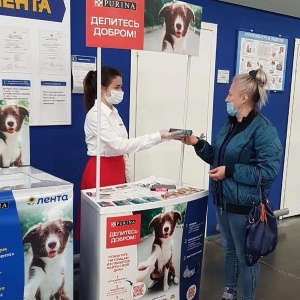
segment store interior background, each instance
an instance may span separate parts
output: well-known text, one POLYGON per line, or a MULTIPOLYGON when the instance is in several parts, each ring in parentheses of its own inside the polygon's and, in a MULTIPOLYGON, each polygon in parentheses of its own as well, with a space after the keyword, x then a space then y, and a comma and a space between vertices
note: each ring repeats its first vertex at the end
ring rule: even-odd
MULTIPOLYGON (((229 70, 231 80, 235 73, 235 66, 238 29, 247 30, 276 36, 281 35, 289 40, 287 55, 284 92, 270 93, 269 104, 263 110, 263 114, 270 119, 277 129, 284 150, 285 148, 287 127, 294 51, 294 39, 299 37, 300 19, 275 13, 245 7, 214 0, 189 0, 188 3, 203 6, 203 22, 218 24, 217 35, 216 70, 229 70)), ((80 199, 80 181, 87 158, 83 127, 86 112, 84 107, 82 94, 72 94, 72 126, 38 126, 30 128, 31 152, 31 165, 53 175, 74 183, 74 216, 76 221, 78 206, 80 199)), ((123 75, 123 87, 125 94, 124 101, 117 107, 128 129, 129 124, 130 88, 130 62, 131 54, 130 50, 102 49, 102 65, 110 65, 119 69, 123 75)), ((71 55, 77 55, 96 56, 96 49, 85 47, 85 1, 71 1, 71 55)), ((226 118, 227 114, 224 100, 228 92, 229 84, 218 84, 215 79, 213 105, 212 136, 213 140, 226 118)), ((280 203, 283 173, 283 164, 279 174, 273 185, 270 196, 275 209, 280 208, 280 203)), ((216 223, 212 202, 209 201, 207 235, 212 235, 216 233, 216 223)), ((79 253, 79 243, 75 242, 75 253, 79 253)), ((153 106, 153 110, 160 109, 153 106)))

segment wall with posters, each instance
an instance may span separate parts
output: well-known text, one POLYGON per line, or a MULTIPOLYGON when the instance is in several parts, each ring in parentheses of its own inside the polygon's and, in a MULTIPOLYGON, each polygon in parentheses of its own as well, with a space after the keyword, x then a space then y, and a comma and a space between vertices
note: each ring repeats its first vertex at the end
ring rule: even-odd
POLYGON ((70 40, 70 0, 19 1, 0 1, 0 99, 9 102, 10 100, 29 101, 30 115, 29 121, 31 126, 50 125, 71 125, 71 107, 70 40))
MULTIPOLYGON (((216 70, 230 70, 230 80, 235 73, 235 65, 238 29, 249 30, 249 29, 269 35, 281 35, 289 39, 289 44, 287 52, 286 76, 284 92, 270 93, 269 104, 262 112, 273 122, 277 129, 282 143, 285 148, 290 91, 294 46, 294 39, 299 36, 300 19, 239 6, 222 2, 209 0, 190 0, 189 2, 203 7, 203 21, 218 24, 217 56, 216 61, 216 70)), ((78 203, 80 194, 79 190, 82 171, 87 160, 83 129, 83 124, 85 116, 85 111, 81 94, 72 94, 72 126, 32 127, 30 128, 31 142, 31 165, 47 172, 74 183, 74 190, 75 216, 77 213, 78 203)), ((130 50, 102 49, 102 65, 110 65, 119 69, 123 74, 123 82, 125 94, 125 100, 117 107, 127 127, 129 123, 130 65, 130 50)), ((96 49, 85 47, 85 1, 71 1, 71 55, 96 56, 96 49)), ((224 101, 229 88, 229 84, 220 84, 215 82, 213 117, 212 139, 214 137, 223 123, 227 115, 224 101)), ((282 170, 272 188, 270 197, 274 205, 275 209, 279 208, 281 190, 282 170)), ((213 205, 209 202, 207 234, 214 234, 216 223, 214 215, 213 205)), ((79 245, 76 245, 75 251, 79 252, 79 245)))

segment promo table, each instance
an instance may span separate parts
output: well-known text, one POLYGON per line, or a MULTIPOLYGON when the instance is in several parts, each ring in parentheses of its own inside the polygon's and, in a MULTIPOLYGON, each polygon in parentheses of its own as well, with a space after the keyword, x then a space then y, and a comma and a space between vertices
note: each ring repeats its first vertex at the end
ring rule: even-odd
POLYGON ((106 300, 126 300, 142 298, 146 300, 163 299, 199 299, 199 292, 206 221, 208 190, 187 185, 179 186, 172 190, 150 191, 151 186, 155 184, 164 184, 168 182, 163 179, 153 177, 128 184, 100 188, 98 199, 96 201, 96 189, 82 190, 81 220, 80 273, 80 295, 81 299, 106 300), (165 267, 162 262, 167 260, 169 260, 165 267))

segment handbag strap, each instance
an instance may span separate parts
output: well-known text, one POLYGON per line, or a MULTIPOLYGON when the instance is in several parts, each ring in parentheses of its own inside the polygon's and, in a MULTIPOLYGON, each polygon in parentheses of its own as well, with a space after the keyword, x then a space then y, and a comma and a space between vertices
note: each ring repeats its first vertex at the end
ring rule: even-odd
POLYGON ((262 179, 261 170, 259 167, 256 167, 256 177, 257 185, 256 194, 259 198, 260 204, 259 203, 260 209, 260 221, 265 223, 266 225, 268 224, 268 220, 267 218, 265 204, 263 203, 262 192, 261 183, 262 179))
POLYGON ((261 184, 262 178, 261 169, 258 167, 256 167, 256 172, 255 176, 257 184, 256 195, 259 199, 259 200, 262 204, 262 193, 261 184))

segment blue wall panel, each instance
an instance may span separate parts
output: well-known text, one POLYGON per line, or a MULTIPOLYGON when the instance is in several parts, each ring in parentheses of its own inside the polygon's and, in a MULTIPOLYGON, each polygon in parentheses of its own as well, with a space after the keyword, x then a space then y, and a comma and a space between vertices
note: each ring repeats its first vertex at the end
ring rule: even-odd
MULTIPOLYGON (((232 79, 235 69, 237 38, 238 29, 248 30, 269 35, 282 36, 289 39, 286 71, 285 92, 271 93, 269 97, 269 103, 263 110, 263 114, 272 121, 278 131, 283 147, 285 147, 292 70, 294 47, 294 39, 299 38, 300 19, 266 12, 213 0, 204 0, 200 1, 190 0, 189 2, 203 7, 203 21, 218 24, 217 56, 216 61, 216 69, 230 70, 230 79, 232 79)), ((85 114, 82 95, 72 95, 72 126, 31 127, 30 131, 31 137, 31 165, 44 171, 74 183, 74 214, 76 218, 80 192, 79 188, 82 171, 87 160, 83 129, 85 114)), ((127 127, 129 120, 130 67, 130 50, 102 49, 102 65, 110 65, 120 69, 124 76, 123 80, 125 95, 125 100, 117 107, 127 127)), ((96 56, 96 49, 85 47, 85 1, 71 1, 71 54, 76 55, 87 55, 96 56)), ((212 136, 215 136, 227 117, 225 100, 230 84, 219 84, 215 82, 212 136)), ((282 173, 283 167, 272 188, 270 197, 275 209, 279 208, 280 204, 282 173)), ((216 223, 211 199, 209 199, 208 224, 208 234, 214 234, 216 223)), ((78 242, 75 246, 75 252, 79 251, 78 242)))

